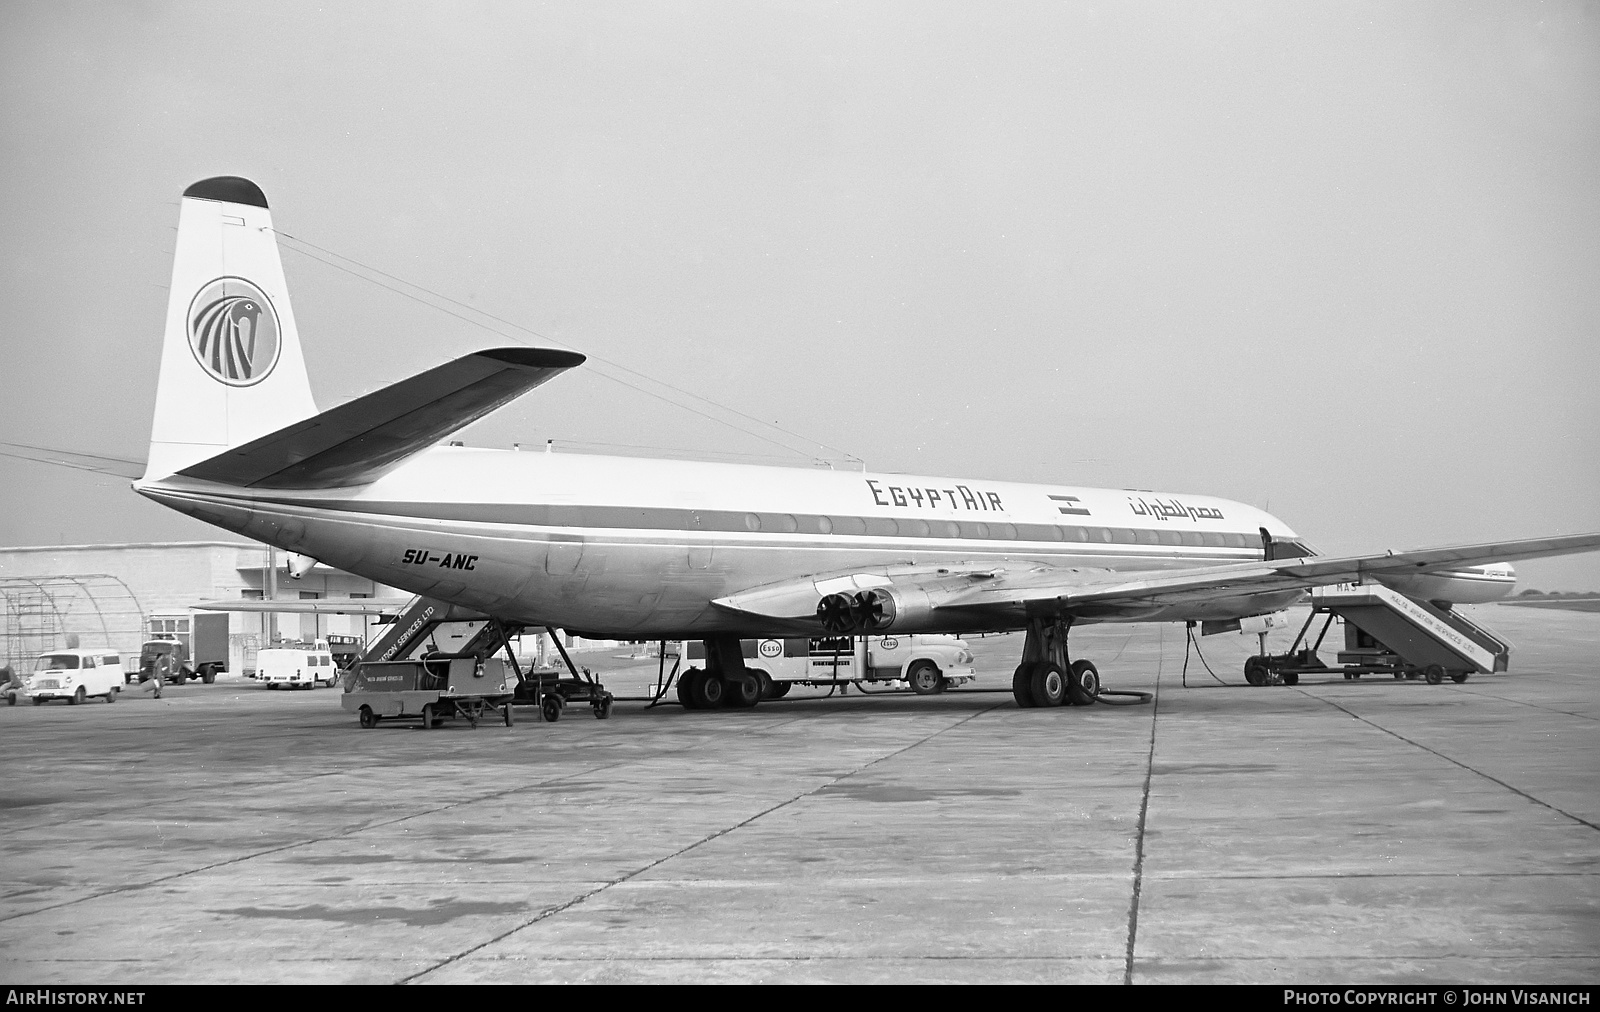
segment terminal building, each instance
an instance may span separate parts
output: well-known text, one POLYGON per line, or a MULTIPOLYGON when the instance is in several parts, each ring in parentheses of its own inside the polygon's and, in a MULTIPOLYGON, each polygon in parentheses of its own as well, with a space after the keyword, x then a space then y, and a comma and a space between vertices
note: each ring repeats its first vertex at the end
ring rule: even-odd
MULTIPOLYGON (((410 595, 372 581, 318 564, 298 579, 290 579, 285 553, 256 543, 221 541, 42 546, 0 548, 0 663, 25 668, 39 652, 73 645, 118 651, 126 661, 138 655, 143 639, 168 633, 183 638, 189 632, 196 604, 204 601, 255 600, 305 601, 326 598, 379 598, 403 603, 410 595)), ((335 640, 359 644, 366 642, 375 619, 371 615, 218 613, 227 616, 230 672, 245 672, 253 668, 255 651, 273 641, 335 640)))

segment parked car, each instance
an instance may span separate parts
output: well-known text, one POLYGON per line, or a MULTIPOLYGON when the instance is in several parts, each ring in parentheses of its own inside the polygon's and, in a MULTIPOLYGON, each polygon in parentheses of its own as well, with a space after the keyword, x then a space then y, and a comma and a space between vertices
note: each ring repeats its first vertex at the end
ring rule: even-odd
POLYGON ((269 689, 281 686, 313 689, 319 685, 334 685, 338 677, 338 670, 334 664, 332 656, 324 644, 311 649, 299 648, 275 648, 259 650, 257 656, 257 679, 266 682, 269 689))
POLYGON ((22 678, 22 692, 38 705, 52 699, 64 699, 70 704, 83 703, 89 696, 98 696, 114 703, 125 678, 119 654, 102 650, 68 649, 46 652, 36 659, 33 671, 22 678))

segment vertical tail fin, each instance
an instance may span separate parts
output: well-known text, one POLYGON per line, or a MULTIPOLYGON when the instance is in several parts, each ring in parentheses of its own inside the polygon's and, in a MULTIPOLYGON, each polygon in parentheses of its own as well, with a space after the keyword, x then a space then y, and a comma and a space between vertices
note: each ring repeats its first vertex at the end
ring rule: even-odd
POLYGON ((265 196, 255 183, 238 177, 215 177, 192 184, 182 196, 158 389, 145 481, 156 480, 316 413, 265 196))

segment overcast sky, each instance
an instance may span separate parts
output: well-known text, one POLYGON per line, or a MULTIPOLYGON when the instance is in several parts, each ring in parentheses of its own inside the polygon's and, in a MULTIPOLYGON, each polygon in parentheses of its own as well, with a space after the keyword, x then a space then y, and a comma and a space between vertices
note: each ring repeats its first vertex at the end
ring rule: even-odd
MULTIPOLYGON (((1027 3, 97 4, 0 4, 0 439, 144 459, 152 411, 178 196, 193 180, 238 173, 262 185, 281 231, 863 458, 872 469, 1219 494, 1267 507, 1323 551, 1349 552, 1600 530, 1600 7, 1593 3, 1027 3)), ((324 408, 503 337, 288 249, 283 255, 315 394, 324 408)), ((583 368, 467 430, 469 443, 562 440, 757 453, 782 449, 583 368)), ((222 533, 139 499, 122 480, 0 457, 0 544, 212 538, 222 533)), ((1600 556, 1518 564, 1528 586, 1600 590, 1600 556)))

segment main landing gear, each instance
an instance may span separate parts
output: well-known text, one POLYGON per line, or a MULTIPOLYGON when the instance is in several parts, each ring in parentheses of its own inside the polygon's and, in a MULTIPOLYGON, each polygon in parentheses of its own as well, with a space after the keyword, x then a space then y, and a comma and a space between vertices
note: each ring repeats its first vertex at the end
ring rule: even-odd
POLYGON ((1030 617, 1027 627, 1022 661, 1015 670, 1012 685, 1013 695, 1019 707, 1026 708, 1093 704, 1102 692, 1098 672, 1092 662, 1085 660, 1071 661, 1068 656, 1067 644, 1071 621, 1067 616, 1030 617))
POLYGON ((705 640, 707 670, 691 668, 679 677, 677 691, 679 700, 686 709, 753 708, 763 698, 774 698, 771 679, 762 671, 745 667, 740 639, 736 637, 716 637, 705 640))

